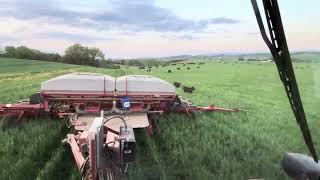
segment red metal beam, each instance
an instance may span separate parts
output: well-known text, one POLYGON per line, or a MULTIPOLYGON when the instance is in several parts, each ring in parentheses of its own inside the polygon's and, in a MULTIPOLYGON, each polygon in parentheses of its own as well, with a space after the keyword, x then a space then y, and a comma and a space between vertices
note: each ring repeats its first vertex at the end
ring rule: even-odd
POLYGON ((178 112, 187 112, 194 111, 211 112, 238 112, 243 110, 239 109, 233 108, 228 108, 218 107, 214 105, 210 105, 208 106, 200 107, 196 106, 182 107, 176 108, 175 111, 178 112))
POLYGON ((79 170, 79 172, 81 168, 85 162, 85 159, 82 154, 75 138, 75 135, 73 134, 69 134, 67 135, 68 139, 68 144, 70 145, 71 149, 72 152, 78 168, 79 170))

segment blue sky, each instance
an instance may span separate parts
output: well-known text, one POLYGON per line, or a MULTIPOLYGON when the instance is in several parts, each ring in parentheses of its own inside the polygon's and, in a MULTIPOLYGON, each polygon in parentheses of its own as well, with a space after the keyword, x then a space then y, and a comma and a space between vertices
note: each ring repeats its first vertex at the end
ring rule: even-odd
MULTIPOLYGON (((11 45, 22 45, 46 51, 63 53, 64 49, 74 43, 80 43, 84 45, 97 47, 103 50, 107 57, 117 58, 157 57, 185 54, 202 54, 232 52, 263 52, 268 50, 260 37, 250 0, 136 0, 92 0, 88 1, 70 0, 0 0, 0 46, 11 45)), ((280 7, 290 50, 320 50, 320 10, 320 1, 316 0, 278 0, 280 7)))

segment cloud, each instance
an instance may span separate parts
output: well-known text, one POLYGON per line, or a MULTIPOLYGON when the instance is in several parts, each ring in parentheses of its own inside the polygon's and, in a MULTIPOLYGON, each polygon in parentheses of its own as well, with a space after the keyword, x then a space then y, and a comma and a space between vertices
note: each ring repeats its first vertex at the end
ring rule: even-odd
POLYGON ((101 41, 111 41, 116 40, 113 38, 99 37, 82 34, 72 33, 57 31, 53 31, 55 32, 42 32, 34 34, 33 37, 39 39, 58 39, 65 40, 78 43, 84 42, 89 43, 101 41))
POLYGON ((166 34, 161 34, 160 37, 164 39, 175 40, 186 40, 190 41, 188 40, 200 39, 201 37, 197 35, 199 34, 191 34, 175 33, 164 33, 166 34))
POLYGON ((235 24, 240 22, 235 19, 224 17, 218 17, 196 21, 179 17, 170 11, 166 9, 156 6, 154 0, 110 0, 102 4, 100 8, 93 8, 85 9, 80 7, 76 9, 65 1, 41 0, 0 0, 1 7, 0 14, 3 17, 13 17, 22 20, 27 20, 42 19, 44 23, 54 23, 67 24, 67 25, 106 31, 107 30, 115 30, 120 31, 124 30, 133 32, 140 31, 169 32, 199 31, 207 28, 211 25, 218 24, 235 24))
POLYGON ((245 33, 250 36, 255 36, 260 35, 260 32, 248 32, 250 33, 245 33))
POLYGON ((0 34, 0 43, 4 43, 16 41, 19 40, 17 38, 12 36, 0 34))
POLYGON ((175 37, 178 39, 187 40, 192 40, 195 38, 191 35, 183 35, 175 37))

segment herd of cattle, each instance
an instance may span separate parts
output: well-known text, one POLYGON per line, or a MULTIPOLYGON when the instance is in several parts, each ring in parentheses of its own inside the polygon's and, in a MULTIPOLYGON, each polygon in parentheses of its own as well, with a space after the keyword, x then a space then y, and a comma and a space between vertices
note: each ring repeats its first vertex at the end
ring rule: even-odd
MULTIPOLYGON (((198 64, 198 66, 195 68, 199 69, 200 67, 199 65, 203 65, 206 63, 202 62, 198 63, 191 62, 187 62, 189 63, 177 63, 165 64, 161 65, 162 67, 173 66, 180 65, 184 66, 189 65, 194 65, 198 64)), ((144 67, 146 66, 141 66, 137 68, 142 69, 146 69, 147 72, 151 72, 153 67, 154 66, 150 66, 144 67)), ((170 69, 166 72, 170 73, 174 72, 170 69)), ((180 70, 182 69, 181 67, 177 67, 176 70, 180 70)), ((185 69, 190 70, 191 70, 191 66, 190 68, 189 66, 185 69)), ((154 67, 159 68, 159 65, 155 65, 154 67)))
MULTIPOLYGON (((164 67, 171 66, 175 66, 179 65, 181 66, 179 67, 177 67, 176 70, 180 70, 184 67, 181 67, 182 66, 187 66, 186 68, 187 70, 191 70, 191 65, 197 65, 196 68, 199 69, 200 67, 200 65, 204 65, 206 63, 202 62, 196 63, 192 62, 188 62, 186 63, 178 63, 164 64, 160 66, 164 67)), ((193 93, 193 92, 195 89, 195 87, 191 86, 191 87, 183 85, 182 87, 182 84, 178 82, 174 82, 173 85, 177 88, 182 88, 184 92, 189 93, 193 93)), ((148 66, 146 67, 142 66, 138 68, 141 69, 146 69, 147 72, 151 72, 153 67, 153 66, 148 66)), ((173 71, 172 69, 168 69, 167 71, 168 73, 172 73, 173 71)), ((158 69, 159 67, 159 65, 154 66, 154 67, 158 69)))
MULTIPOLYGON (((186 70, 191 70, 190 64, 191 65, 196 65, 197 69, 201 68, 200 67, 199 65, 203 65, 206 63, 202 62, 197 63, 193 62, 188 62, 186 63, 177 63, 165 64, 161 65, 162 67, 173 66, 179 65, 186 66, 187 66, 186 70)), ((178 82, 174 82, 173 86, 174 85, 177 88, 182 87, 183 91, 187 93, 193 93, 193 92, 195 89, 195 87, 191 86, 192 87, 184 86, 186 85, 181 86, 182 84, 178 82)), ((144 67, 146 66, 140 66, 139 69, 146 69, 147 72, 151 72, 153 67, 154 66, 150 66, 144 67)), ((170 69, 166 71, 169 73, 171 73, 174 72, 170 69)), ((177 67, 176 70, 180 70, 183 68, 181 67, 177 67)), ((154 67, 158 69, 159 67, 159 65, 155 65, 154 67)))
MULTIPOLYGON (((171 66, 171 68, 166 71, 169 73, 173 73, 173 66, 180 66, 175 68, 177 71, 184 69, 191 70, 192 65, 197 65, 196 68, 199 69, 200 67, 200 65, 204 65, 206 63, 202 62, 197 63, 193 62, 187 62, 183 63, 179 62, 181 63, 175 63, 159 65, 151 66, 144 67, 146 66, 140 66, 139 69, 146 69, 147 72, 151 72, 153 68, 160 68, 160 66, 164 67, 171 66), (183 67, 186 66, 188 67, 183 67)), ((178 82, 174 82, 173 86, 174 85, 177 88, 181 87, 182 88, 184 92, 189 93, 193 93, 193 92, 195 89, 195 87, 191 86, 191 87, 183 85, 184 86, 181 86, 182 84, 178 82)), ((217 61, 216 63, 230 64, 233 65, 238 64, 238 62, 234 61, 217 61)), ((258 66, 262 66, 262 63, 258 63, 257 62, 258 66)), ((247 62, 247 64, 250 64, 250 62, 247 62)), ((303 69, 303 68, 304 67, 300 68, 303 69)))

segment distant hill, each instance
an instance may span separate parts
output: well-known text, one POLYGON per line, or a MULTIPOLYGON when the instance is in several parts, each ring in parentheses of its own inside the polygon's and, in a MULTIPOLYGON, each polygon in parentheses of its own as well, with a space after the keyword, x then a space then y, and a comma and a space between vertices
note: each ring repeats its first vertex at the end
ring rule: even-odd
POLYGON ((320 62, 320 52, 295 52, 297 53, 292 53, 291 55, 292 59, 300 60, 304 61, 313 62, 320 62))
MULTIPOLYGON (((320 52, 291 52, 291 57, 293 61, 298 62, 320 62, 320 52)), ((235 54, 231 56, 236 57, 242 57, 246 59, 260 59, 262 60, 267 59, 271 59, 272 57, 273 56, 269 53, 253 53, 251 54, 235 54)), ((230 57, 230 55, 227 55, 223 57, 230 57)))
MULTIPOLYGON (((173 56, 154 58, 151 57, 149 58, 125 59, 113 59, 113 61, 117 62, 123 60, 130 61, 134 60, 141 61, 171 61, 175 62, 178 61, 199 60, 225 60, 236 59, 240 57, 246 59, 250 59, 265 60, 272 59, 272 55, 269 53, 223 53, 217 54, 219 53, 215 54, 211 54, 191 55, 183 55, 173 56)), ((291 57, 293 61, 298 62, 319 62, 320 64, 320 52, 314 51, 306 51, 304 52, 291 52, 291 57)))
MULTIPOLYGON (((171 57, 161 58, 159 59, 166 60, 177 60, 179 59, 184 60, 197 59, 201 60, 221 58, 236 58, 241 57, 247 59, 255 59, 262 60, 271 59, 272 55, 269 53, 250 53, 246 54, 240 53, 226 53, 224 54, 202 55, 197 55, 193 56, 191 55, 175 56, 171 57)), ((291 55, 292 60, 296 62, 319 62, 320 64, 320 52, 292 52, 291 55)))

